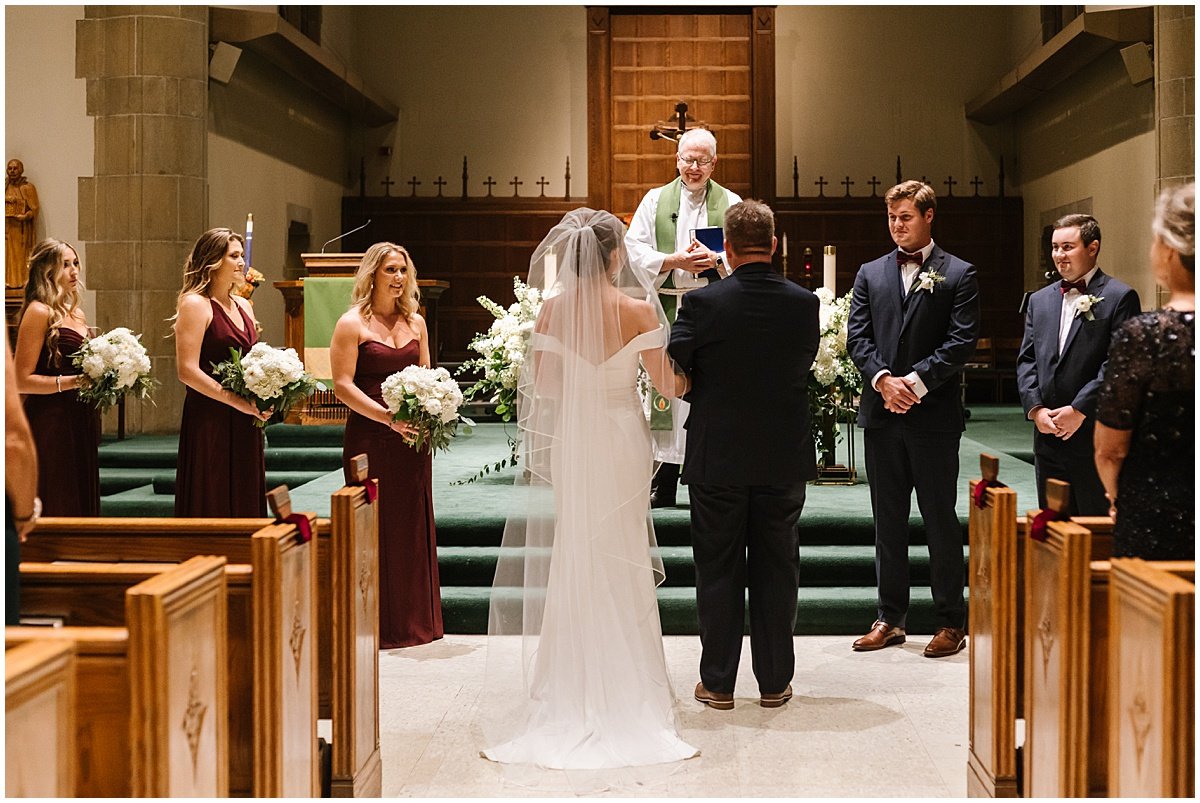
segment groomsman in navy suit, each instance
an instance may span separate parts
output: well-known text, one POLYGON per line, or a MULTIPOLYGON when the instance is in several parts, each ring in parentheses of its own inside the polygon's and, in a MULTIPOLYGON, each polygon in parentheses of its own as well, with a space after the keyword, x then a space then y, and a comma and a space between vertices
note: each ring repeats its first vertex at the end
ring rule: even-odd
POLYGON ((890 234, 899 249, 860 267, 855 279, 846 345, 865 382, 857 423, 865 430, 865 457, 875 523, 878 612, 870 631, 852 644, 856 651, 875 650, 904 642, 910 591, 908 548, 911 498, 914 488, 926 531, 931 569, 931 588, 939 630, 924 651, 926 657, 945 657, 959 652, 965 644, 963 535, 955 509, 959 468, 959 443, 965 426, 960 387, 962 370, 975 351, 979 324, 978 290, 974 266, 942 250, 932 241, 931 230, 937 199, 930 185, 906 180, 885 194, 890 234))
POLYGON ((1110 508, 1096 469, 1093 449, 1094 417, 1098 393, 1103 384, 1111 335, 1125 320, 1140 313, 1139 296, 1130 286, 1104 273, 1097 265, 1101 241, 1100 226, 1091 215, 1071 214, 1055 222, 1052 238, 1052 259, 1062 279, 1030 295, 1022 344, 1017 361, 1018 388, 1026 417, 1034 422, 1035 467, 1040 506, 1045 507, 1045 482, 1049 477, 1071 483, 1069 515, 1105 516, 1110 508))

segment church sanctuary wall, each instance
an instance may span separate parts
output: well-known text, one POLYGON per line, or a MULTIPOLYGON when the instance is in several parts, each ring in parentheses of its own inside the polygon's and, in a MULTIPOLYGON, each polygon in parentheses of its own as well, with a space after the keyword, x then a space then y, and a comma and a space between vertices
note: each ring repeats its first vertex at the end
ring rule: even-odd
MULTIPOLYGON (((856 182, 851 194, 871 196, 867 182, 873 174, 881 180, 880 194, 894 183, 896 155, 900 155, 905 178, 927 176, 939 196, 946 194, 946 176, 954 176, 956 196, 973 193, 968 183, 976 174, 984 181, 981 195, 996 195, 1000 155, 1011 165, 1013 149, 1008 125, 983 126, 964 119, 964 105, 1012 66, 1010 36, 1025 36, 1025 31, 1012 28, 1013 10, 1003 7, 975 6, 780 6, 776 13, 777 194, 792 197, 793 155, 798 161, 800 197, 818 194, 813 182, 821 175, 831 182, 824 194, 842 196, 845 190, 837 184, 847 175, 856 182)), ((881 248, 890 245, 881 208, 879 233, 881 248)))
MULTIPOLYGON (((78 208, 78 177, 92 175, 94 162, 94 121, 86 113, 86 82, 75 77, 75 22, 83 17, 83 6, 5 6, 5 161, 14 157, 23 160, 28 178, 36 186, 41 206, 35 229, 39 240, 49 235, 79 245, 78 208)), ((94 294, 89 291, 84 301, 89 320, 95 320, 94 294)), ((87 265, 84 259, 84 280, 87 284, 87 265)))
POLYGON ((1104 239, 1099 266, 1137 289, 1144 309, 1156 306, 1154 277, 1148 261, 1156 175, 1156 145, 1154 127, 1154 83, 1133 87, 1118 51, 1114 49, 1015 115, 1014 126, 1018 155, 1013 176, 1024 199, 1025 289, 1041 288, 1048 263, 1043 243, 1043 229, 1060 215, 1079 210, 1094 215, 1101 224, 1104 239))
POLYGON ((498 183, 494 194, 512 195, 506 183, 516 176, 522 180, 521 195, 537 196, 537 179, 546 176, 546 196, 563 197, 565 161, 570 156, 572 197, 587 193, 587 54, 585 6, 400 7, 396 6, 358 7, 355 28, 357 52, 345 55, 366 82, 400 106, 399 123, 368 131, 363 142, 354 144, 365 157, 367 195, 383 195, 380 183, 388 174, 396 183, 390 194, 409 196, 413 190, 404 184, 414 175, 421 183, 417 195, 437 196, 433 183, 440 174, 448 183, 443 193, 460 197, 463 156, 469 157, 469 195, 487 195, 483 182, 490 174, 498 183), (391 148, 390 154, 381 154, 380 147, 391 148))

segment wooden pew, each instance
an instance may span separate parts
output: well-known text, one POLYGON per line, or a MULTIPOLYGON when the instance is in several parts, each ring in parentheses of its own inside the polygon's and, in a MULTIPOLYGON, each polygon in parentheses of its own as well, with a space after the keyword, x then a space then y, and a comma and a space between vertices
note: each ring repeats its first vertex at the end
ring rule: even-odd
MULTIPOLYGON (((980 509, 973 502, 978 481, 969 482, 969 583, 971 622, 968 771, 967 776, 968 794, 973 797, 1017 797, 1016 725, 1019 654, 1017 594, 1018 581, 1016 492, 1009 487, 987 487, 985 509, 980 509)), ((981 478, 991 483, 997 482, 999 461, 993 455, 981 454, 981 478)))
MULTIPOLYGON (((333 654, 332 703, 333 734, 332 757, 332 796, 337 797, 378 797, 382 795, 382 775, 379 744, 378 699, 379 678, 378 505, 369 503, 364 487, 348 485, 332 495, 328 560, 333 578, 354 577, 356 582, 338 584, 331 589, 333 654)), ((368 477, 367 455, 359 455, 351 460, 351 477, 359 484, 368 477)))
POLYGON ((1116 558, 1111 561, 1110 596, 1111 651, 1107 691, 1112 714, 1109 725, 1108 793, 1115 797, 1179 797, 1191 799, 1195 796, 1194 620, 1195 612, 1195 562, 1148 562, 1135 558, 1116 558))
MULTIPOLYGON (((295 524, 271 524, 250 536, 251 565, 227 565, 228 622, 229 768, 230 790, 233 794, 266 797, 319 795, 320 790, 317 751, 316 673, 314 637, 316 579, 310 543, 298 543, 295 524)), ((124 583, 161 575, 172 563, 74 563, 46 564, 22 563, 22 613, 64 617, 72 625, 120 625, 124 617, 121 588, 108 579, 120 573, 124 583)))
POLYGON ((75 793, 75 651, 72 642, 25 643, 5 652, 6 795, 12 797, 73 797, 75 793))
MULTIPOLYGON (((316 519, 313 536, 317 546, 317 640, 319 716, 333 719, 334 795, 379 796, 382 790, 378 742, 378 546, 377 505, 367 505, 363 488, 352 485, 333 493, 331 519, 316 519), (333 626, 335 606, 339 623, 336 634, 333 626), (339 700, 336 712, 332 700, 339 700)), ((251 563, 249 534, 273 523, 272 519, 238 519, 42 518, 21 553, 26 560, 151 561, 178 561, 197 551, 223 555, 232 563, 251 563)), ((361 454, 352 463, 353 477, 359 482, 368 475, 366 457, 361 454)))
POLYGON ((225 558, 199 555, 130 587, 124 568, 111 571, 105 595, 123 587, 125 616, 124 627, 6 627, 6 648, 22 644, 73 644, 76 657, 76 729, 74 795, 96 797, 165 796, 220 797, 228 796, 225 558))

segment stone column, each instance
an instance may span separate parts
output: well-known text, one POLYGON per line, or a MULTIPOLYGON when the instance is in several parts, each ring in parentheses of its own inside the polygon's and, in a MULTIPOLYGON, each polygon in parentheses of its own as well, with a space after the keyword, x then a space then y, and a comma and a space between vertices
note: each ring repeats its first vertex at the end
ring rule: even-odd
POLYGON ((184 389, 176 377, 173 339, 167 337, 182 276, 182 265, 194 241, 207 224, 207 149, 208 13, 207 6, 88 6, 76 29, 76 74, 86 80, 87 113, 95 118, 95 176, 79 178, 79 229, 89 286, 96 294, 97 326, 103 331, 119 325, 144 334, 142 340, 152 357, 154 375, 161 381, 154 404, 133 402, 128 405, 127 430, 131 432, 166 432, 178 429, 184 389))
POLYGON ((1155 6, 1154 58, 1156 93, 1156 127, 1158 162, 1157 192, 1163 187, 1195 180, 1195 141, 1194 112, 1195 54, 1194 50, 1195 10, 1191 5, 1155 6))

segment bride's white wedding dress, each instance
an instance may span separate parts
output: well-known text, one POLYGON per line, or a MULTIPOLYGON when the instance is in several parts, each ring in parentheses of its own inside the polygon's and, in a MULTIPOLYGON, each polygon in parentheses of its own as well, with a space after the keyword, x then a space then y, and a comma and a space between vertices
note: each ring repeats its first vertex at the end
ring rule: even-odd
MULTIPOLYGON (((543 432, 547 445, 540 455, 529 455, 534 479, 528 486, 529 508, 547 515, 531 514, 523 544, 506 543, 505 549, 520 548, 525 596, 508 602, 521 608, 522 631, 497 625, 499 603, 493 599, 492 641, 489 645, 489 675, 499 671, 506 651, 511 663, 520 651, 519 685, 504 690, 489 682, 486 694, 512 694, 511 704, 489 728, 492 740, 482 754, 496 762, 572 770, 592 770, 660 764, 690 758, 699 752, 679 738, 666 666, 655 589, 663 574, 648 513, 652 447, 650 434, 636 386, 640 350, 665 346, 666 330, 662 327, 639 335, 597 365, 548 335, 535 334, 532 349, 551 371, 562 371, 567 398, 541 398, 551 432, 543 432), (544 599, 538 600, 539 575, 544 574, 544 599), (534 553, 549 549, 549 566, 534 553), (539 524, 553 531, 536 535, 539 524)), ((494 593, 502 597, 505 569, 502 564, 494 593)), ((509 554, 510 569, 516 570, 516 554, 509 554)), ((535 432, 541 422, 534 420, 527 423, 535 432)))

